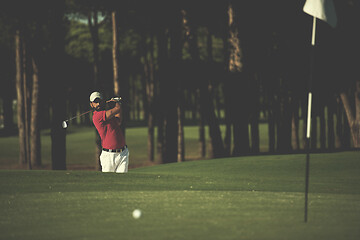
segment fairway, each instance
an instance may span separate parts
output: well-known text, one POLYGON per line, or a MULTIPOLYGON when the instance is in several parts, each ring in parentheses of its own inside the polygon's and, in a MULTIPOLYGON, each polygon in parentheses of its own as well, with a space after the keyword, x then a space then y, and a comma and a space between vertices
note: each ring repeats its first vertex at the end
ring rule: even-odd
POLYGON ((171 239, 327 239, 360 239, 360 151, 323 154, 311 154, 309 209, 308 222, 304 223, 304 185, 305 154, 257 156, 196 161, 168 164, 132 169, 126 174, 103 173, 92 171, 0 170, 0 223, 1 239, 171 239), (141 209, 142 215, 138 220, 132 217, 133 209, 141 209))

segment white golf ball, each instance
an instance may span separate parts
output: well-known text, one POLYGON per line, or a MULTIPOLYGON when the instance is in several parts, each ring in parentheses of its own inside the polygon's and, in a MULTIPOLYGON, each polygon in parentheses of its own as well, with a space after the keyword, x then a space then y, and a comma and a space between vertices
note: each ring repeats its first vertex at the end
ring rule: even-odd
POLYGON ((135 209, 132 213, 132 216, 136 219, 140 218, 142 213, 141 212, 139 209, 135 209))

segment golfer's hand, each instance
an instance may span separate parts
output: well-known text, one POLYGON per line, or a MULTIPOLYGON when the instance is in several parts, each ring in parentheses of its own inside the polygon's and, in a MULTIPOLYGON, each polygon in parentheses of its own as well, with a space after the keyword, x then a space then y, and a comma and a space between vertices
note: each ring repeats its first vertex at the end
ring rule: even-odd
POLYGON ((114 97, 109 100, 117 102, 121 103, 122 98, 120 97, 114 97))

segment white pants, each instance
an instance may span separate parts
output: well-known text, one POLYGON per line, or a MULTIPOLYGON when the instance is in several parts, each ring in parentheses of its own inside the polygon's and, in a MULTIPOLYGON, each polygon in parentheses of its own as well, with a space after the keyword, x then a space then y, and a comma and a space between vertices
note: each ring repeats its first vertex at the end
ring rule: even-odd
POLYGON ((109 172, 124 173, 128 172, 129 154, 128 148, 127 148, 122 152, 121 153, 115 152, 107 152, 103 150, 100 156, 100 160, 102 169, 102 172, 109 172))

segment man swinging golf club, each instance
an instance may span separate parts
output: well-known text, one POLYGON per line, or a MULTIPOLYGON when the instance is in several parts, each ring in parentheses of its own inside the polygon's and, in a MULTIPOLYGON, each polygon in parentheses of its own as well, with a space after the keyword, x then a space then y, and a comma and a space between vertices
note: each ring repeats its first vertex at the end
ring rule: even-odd
POLYGON ((129 157, 129 153, 121 127, 122 117, 121 98, 113 98, 105 102, 102 96, 99 92, 93 92, 90 96, 90 107, 94 110, 93 117, 93 122, 100 136, 102 144, 102 151, 100 157, 100 161, 102 169, 102 172, 107 172, 126 173, 128 170, 129 157), (106 110, 106 104, 107 102, 114 106, 110 109, 106 110))

